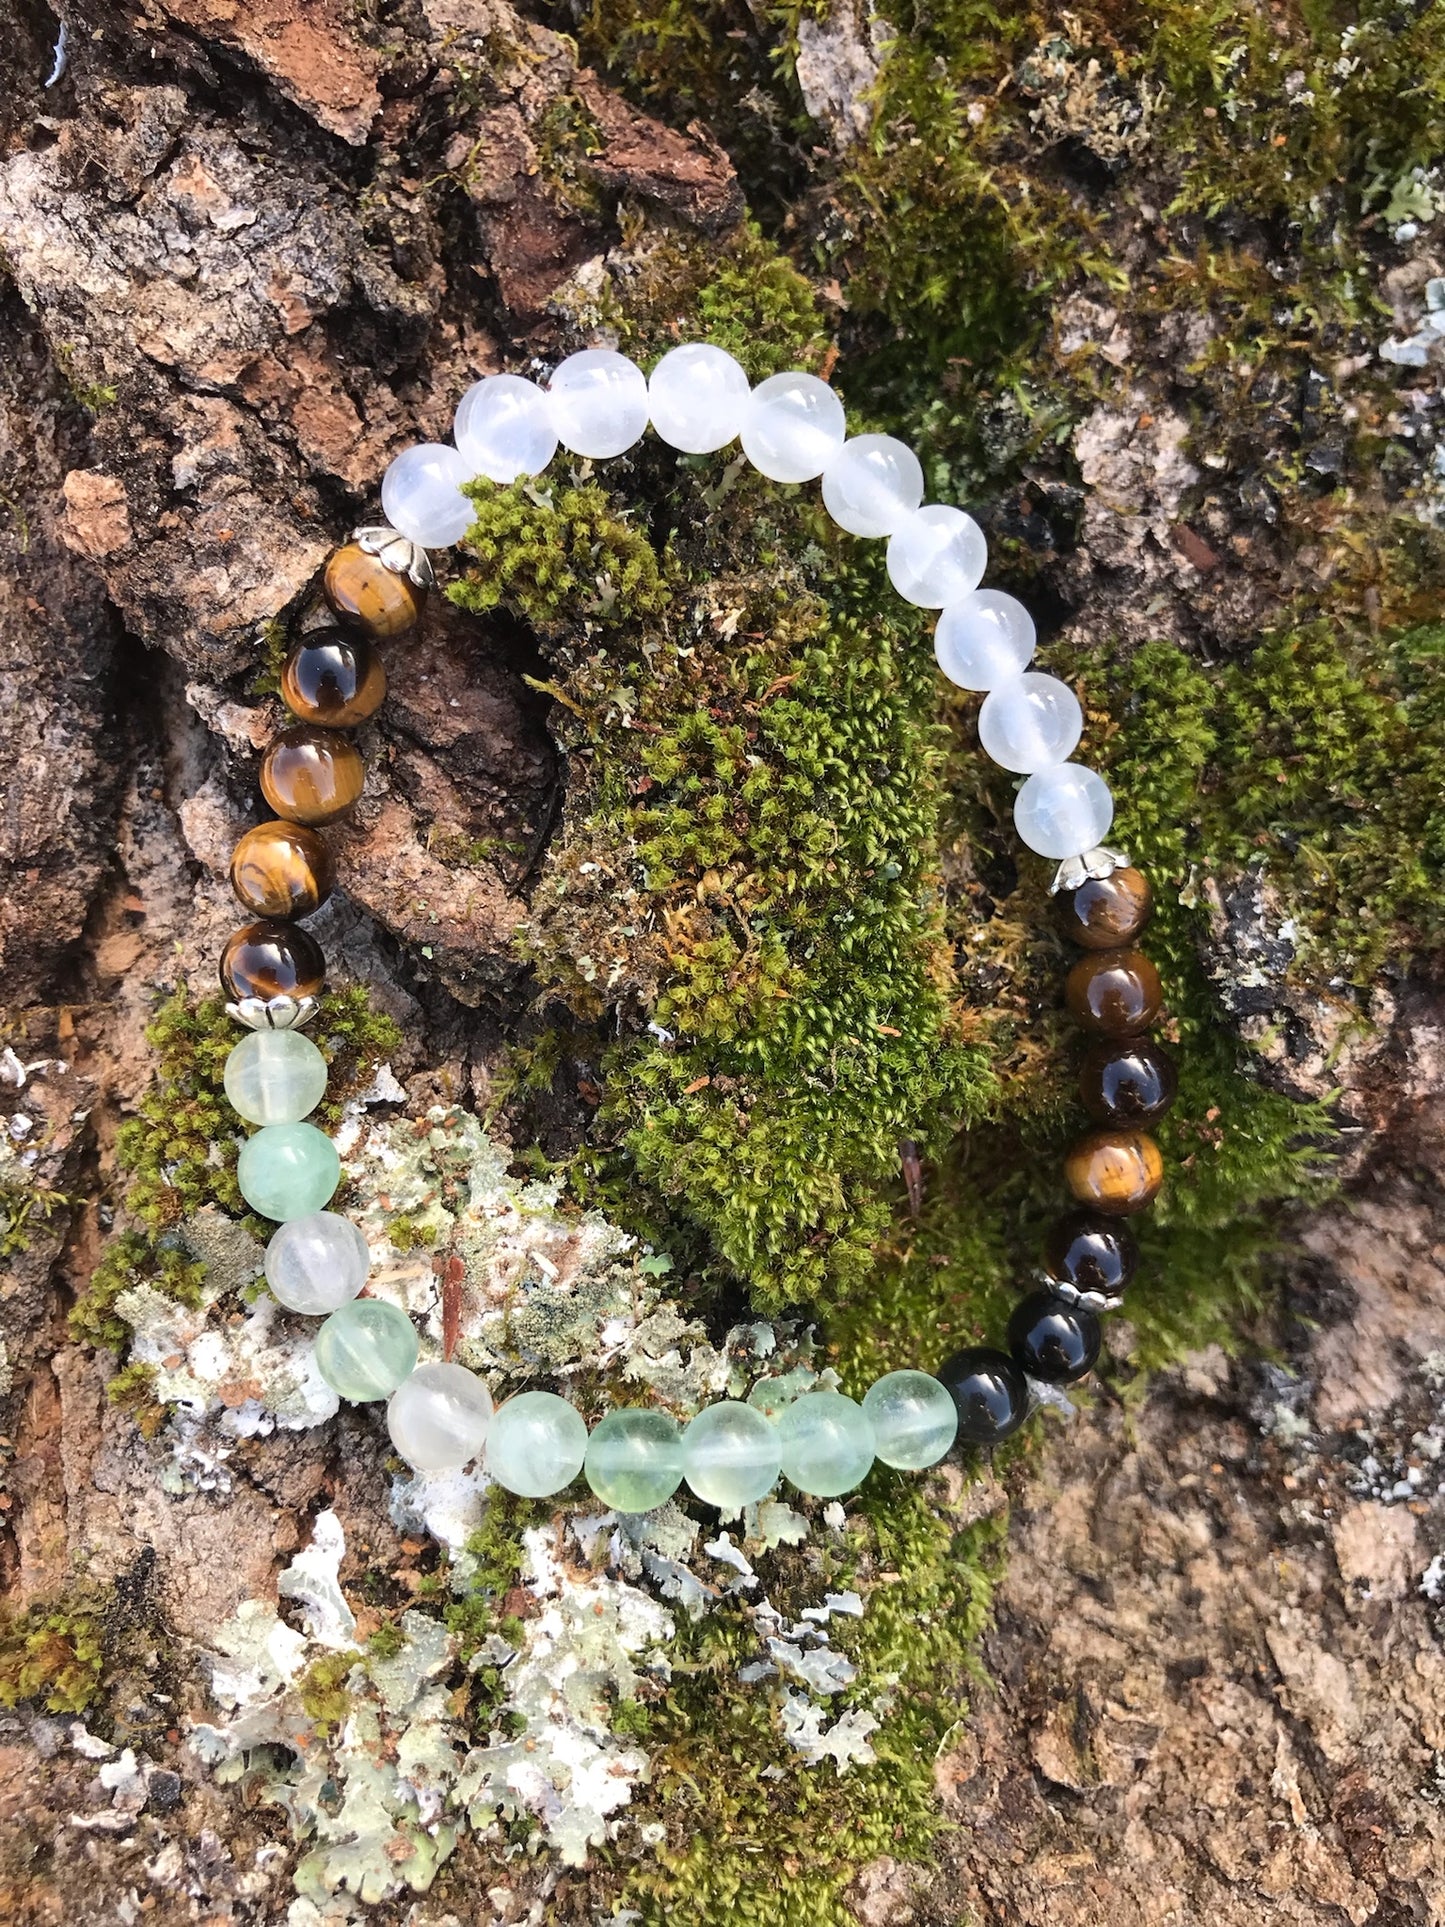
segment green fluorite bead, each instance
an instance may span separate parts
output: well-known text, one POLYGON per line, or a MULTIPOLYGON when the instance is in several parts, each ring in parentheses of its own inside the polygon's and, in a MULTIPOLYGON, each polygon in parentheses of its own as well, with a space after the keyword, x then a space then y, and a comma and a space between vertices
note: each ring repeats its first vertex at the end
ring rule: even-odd
POLYGON ((499 1407, 492 1420, 486 1444, 486 1468, 492 1478, 509 1491, 528 1497, 550 1496, 566 1488, 581 1470, 589 1443, 586 1423, 571 1403, 552 1393, 522 1392, 499 1407))
POLYGON ((693 1494, 729 1515, 766 1495, 776 1483, 782 1464, 778 1431, 761 1412, 737 1401, 722 1401, 703 1409, 689 1424, 683 1434, 684 1476, 693 1494))
POLYGON ((334 1194, 340 1179, 340 1163, 336 1149, 328 1136, 307 1122, 268 1124, 247 1140, 239 1152, 237 1183, 245 1200, 259 1215, 282 1222, 323 1209, 334 1194))
POLYGON ((622 1408, 607 1415, 589 1437, 583 1465, 589 1486, 599 1499, 619 1513, 647 1512, 667 1502, 683 1478, 683 1437, 675 1420, 663 1412, 647 1408, 622 1408))
POLYGON ((355 1299, 341 1306, 321 1323, 315 1341, 315 1359, 322 1377, 342 1398, 354 1402, 368 1402, 390 1396, 412 1371, 418 1355, 418 1338, 411 1319, 396 1306, 376 1299, 355 1299))
POLYGON ((776 1427, 781 1447, 782 1474, 801 1491, 817 1497, 835 1497, 858 1486, 870 1470, 875 1454, 873 1425, 861 1406, 838 1392, 822 1390, 803 1394, 780 1414, 776 1427))
POLYGON ((876 1456, 885 1464, 902 1470, 920 1470, 938 1463, 955 1443, 959 1417, 951 1394, 941 1382, 929 1374, 914 1370, 902 1370, 885 1375, 867 1391, 861 1405, 874 1426, 876 1456))
POLYGON ((238 1114, 249 1122, 262 1125, 297 1122, 306 1117, 324 1097, 327 1079, 327 1062, 318 1047, 297 1030, 264 1030, 250 1032, 228 1055, 223 1074, 226 1096, 238 1114))

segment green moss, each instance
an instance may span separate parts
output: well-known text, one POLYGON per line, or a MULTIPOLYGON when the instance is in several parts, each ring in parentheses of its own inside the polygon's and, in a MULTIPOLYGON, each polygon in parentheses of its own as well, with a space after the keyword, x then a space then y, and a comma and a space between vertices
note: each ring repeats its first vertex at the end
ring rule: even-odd
MULTIPOLYGON (((187 1306, 198 1307, 203 1301, 204 1266, 184 1254, 174 1243, 131 1228, 116 1234, 106 1246, 97 1265, 69 1315, 70 1332, 76 1339, 94 1346, 118 1350, 129 1340, 130 1328, 114 1309, 116 1299, 125 1291, 145 1284, 187 1306)), ((118 1401, 123 1403, 137 1387, 133 1379, 118 1401)))
POLYGON ((353 1696, 347 1684, 358 1661, 356 1652, 344 1651, 326 1655, 312 1664, 298 1682, 296 1689, 301 1705, 316 1727, 318 1734, 323 1737, 340 1727, 349 1715, 353 1696))
POLYGON ((756 223, 749 221, 730 237, 724 251, 670 234, 649 238, 646 279, 631 295, 619 325, 619 342, 645 366, 682 339, 706 339, 734 355, 755 383, 785 368, 816 369, 830 352, 830 340, 815 290, 794 264, 762 235, 756 223))
POLYGON ((14 1257, 28 1250, 36 1226, 50 1222, 55 1214, 77 1201, 58 1191, 4 1180, 0 1185, 0 1258, 14 1257))
POLYGON ((603 490, 596 486, 562 487, 545 494, 529 481, 501 487, 482 478, 465 486, 478 514, 464 545, 474 564, 446 592, 458 606, 480 614, 503 603, 542 629, 557 623, 566 611, 580 609, 595 621, 609 623, 657 609, 662 599, 660 562, 646 538, 613 508, 603 490))
POLYGON ((101 1608, 95 1601, 76 1598, 32 1605, 21 1615, 0 1619, 0 1705, 13 1706, 23 1700, 34 1701, 50 1713, 73 1714, 84 1712, 99 1694, 104 1661, 105 1639, 101 1608))
POLYGON ((107 1397, 110 1402, 128 1413, 144 1439, 149 1440, 156 1436, 168 1417, 167 1409, 154 1395, 155 1367, 142 1363, 131 1363, 112 1377, 107 1386, 107 1397))

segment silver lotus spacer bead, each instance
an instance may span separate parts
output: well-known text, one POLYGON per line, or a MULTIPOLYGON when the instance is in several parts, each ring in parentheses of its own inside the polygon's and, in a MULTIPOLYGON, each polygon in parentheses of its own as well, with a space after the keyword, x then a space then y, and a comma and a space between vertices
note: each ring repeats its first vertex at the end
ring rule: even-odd
POLYGON ((266 1029, 285 1030, 304 1026, 316 1015, 320 1007, 320 1000, 310 994, 297 999, 287 994, 267 999, 251 997, 226 1005, 227 1012, 233 1019, 252 1030, 266 1029))
POLYGON ((1071 1421, 1077 1416, 1077 1407, 1059 1385, 1037 1380, 1025 1374, 1029 1395, 1029 1410, 1030 1414, 1046 1406, 1058 1411, 1064 1419, 1071 1421))
POLYGON ((353 530, 353 539, 364 552, 376 556, 390 572, 405 576, 419 587, 429 589, 435 586, 435 576, 427 551, 388 525, 372 525, 353 530))
POLYGON ((1102 879, 1131 864, 1127 853, 1104 846, 1095 846, 1081 855, 1064 859, 1059 865, 1049 891, 1050 896, 1078 888, 1088 879, 1102 879))
POLYGON ((1043 1286, 1068 1304, 1088 1309, 1096 1313, 1112 1312, 1121 1308, 1124 1302, 1122 1296, 1105 1294, 1095 1291, 1081 1291, 1070 1283, 1055 1279, 1041 1271, 1035 1274, 1043 1286))

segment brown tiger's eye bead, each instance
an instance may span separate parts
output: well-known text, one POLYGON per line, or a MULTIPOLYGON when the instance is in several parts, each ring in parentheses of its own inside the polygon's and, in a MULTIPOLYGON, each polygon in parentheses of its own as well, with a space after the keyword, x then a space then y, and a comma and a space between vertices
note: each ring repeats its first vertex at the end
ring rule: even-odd
POLYGON ((1151 961, 1137 950, 1116 950, 1085 955, 1070 969, 1064 991, 1068 1009, 1084 1030, 1108 1037, 1129 1037, 1145 1031, 1158 1016, 1163 996, 1157 971, 1151 961))
POLYGON ((325 980, 325 961, 320 946, 310 934, 292 925, 264 920, 246 925, 231 936, 222 953, 220 972, 223 985, 235 1000, 253 997, 265 999, 286 995, 298 998, 319 995, 325 980))
POLYGON ((322 589, 327 604, 341 622, 359 629, 373 639, 384 640, 406 634, 416 626, 424 607, 425 591, 355 544, 350 542, 333 551, 323 572, 322 589))
POLYGON ((1142 1131, 1106 1130, 1089 1134, 1074 1145, 1065 1157, 1065 1178, 1077 1201, 1110 1217, 1131 1215, 1145 1208, 1159 1192, 1163 1176, 1163 1158, 1155 1141, 1142 1131))
POLYGON ((1064 934, 1077 944, 1092 950, 1110 949, 1130 944, 1146 926, 1152 911, 1152 892, 1145 876, 1134 867, 1125 867, 1104 878, 1087 880, 1077 889, 1059 897, 1059 915, 1064 934))
POLYGON ((348 738, 304 724, 280 732, 266 752, 260 768, 260 786, 268 804, 281 818, 311 826, 327 823, 347 813, 361 797, 365 766, 359 751, 348 738))
POLYGON ((1177 1074, 1173 1061, 1164 1050, 1150 1039, 1142 1038, 1124 1043, 1101 1042, 1091 1047, 1082 1063, 1079 1082, 1081 1098, 1091 1117, 1105 1124, 1142 1125, 1152 1123, 1167 1111, 1177 1092, 1177 1074))
POLYGON ((362 635, 348 636, 339 630, 318 632, 295 646, 281 673, 281 694, 300 721, 327 728, 351 728, 365 721, 379 708, 386 692, 386 675, 380 660, 362 635))
POLYGON ((1045 1262, 1050 1276, 1083 1292, 1096 1292, 1108 1297, 1120 1296, 1136 1273, 1139 1255, 1134 1238, 1125 1225, 1088 1211, 1074 1211, 1056 1223, 1045 1247, 1045 1262))
POLYGON ((237 897, 246 908, 265 918, 290 919, 309 916, 326 900, 335 884, 334 864, 328 848, 315 831, 291 822, 277 821, 255 826, 238 841, 230 864, 230 881, 237 897))

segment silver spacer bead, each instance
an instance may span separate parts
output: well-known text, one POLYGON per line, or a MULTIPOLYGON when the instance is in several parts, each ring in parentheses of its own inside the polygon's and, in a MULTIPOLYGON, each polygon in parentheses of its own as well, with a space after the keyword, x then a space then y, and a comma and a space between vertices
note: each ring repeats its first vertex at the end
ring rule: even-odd
POLYGON ((1097 1313, 1111 1312, 1120 1309, 1124 1302, 1122 1296, 1105 1294, 1095 1291, 1081 1291, 1068 1282, 1057 1280, 1041 1272, 1036 1274, 1044 1287, 1071 1305, 1082 1307, 1097 1313))
POLYGON ((353 530, 353 539, 366 553, 376 556, 390 572, 406 576, 418 587, 429 589, 435 586, 435 576, 426 550, 387 525, 372 525, 353 530))
POLYGON ((1078 889, 1086 879, 1102 879, 1131 864, 1127 853, 1104 846, 1096 846, 1081 855, 1064 859, 1059 865, 1049 891, 1051 896, 1063 891, 1078 889))
POLYGON ((316 1015, 320 1007, 319 999, 309 995, 298 998, 287 995, 281 995, 268 1000, 257 997, 245 998, 236 1003, 227 1002, 226 1011, 233 1019, 252 1030, 266 1029, 285 1030, 304 1026, 316 1015))

